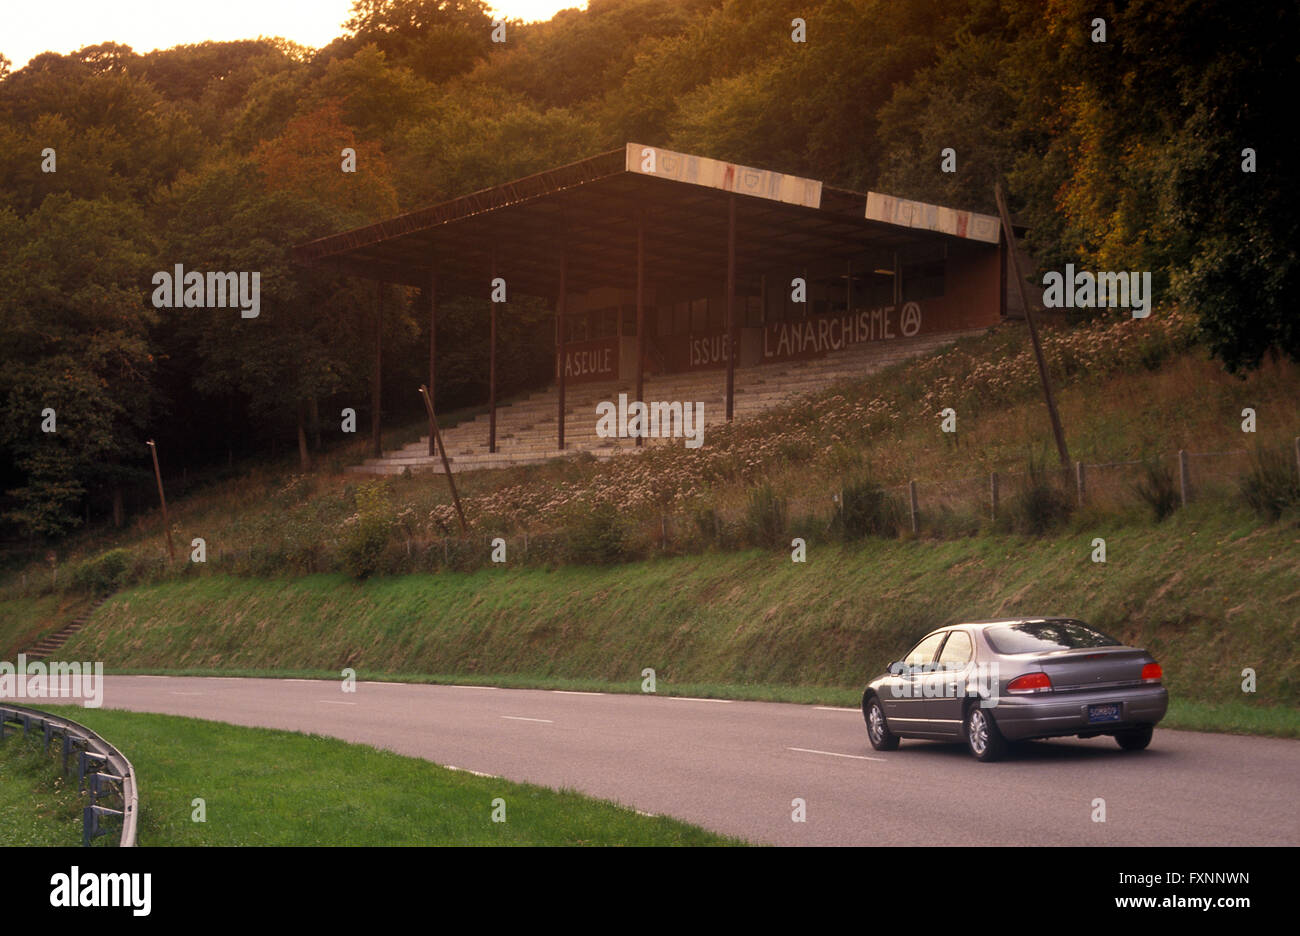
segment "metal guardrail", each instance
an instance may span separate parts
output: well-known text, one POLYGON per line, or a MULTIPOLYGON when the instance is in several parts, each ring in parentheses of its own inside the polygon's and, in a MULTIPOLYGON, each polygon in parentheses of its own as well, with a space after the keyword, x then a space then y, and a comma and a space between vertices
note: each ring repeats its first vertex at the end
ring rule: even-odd
POLYGON ((101 818, 121 817, 119 846, 132 848, 136 843, 138 790, 133 767, 124 755, 95 732, 70 719, 21 706, 0 705, 0 742, 21 724, 24 737, 30 735, 34 728, 42 733, 47 754, 54 737, 60 738, 63 770, 66 776, 70 769, 69 758, 75 754, 79 788, 89 792, 90 804, 83 809, 83 845, 89 846, 94 838, 110 833, 101 824, 101 818), (120 795, 123 806, 121 810, 99 805, 99 798, 115 793, 120 795))

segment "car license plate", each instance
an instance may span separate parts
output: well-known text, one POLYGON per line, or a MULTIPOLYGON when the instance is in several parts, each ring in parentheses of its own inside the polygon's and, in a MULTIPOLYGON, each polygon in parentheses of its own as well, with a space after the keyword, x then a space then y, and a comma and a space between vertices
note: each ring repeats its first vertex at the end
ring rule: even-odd
POLYGON ((1106 704, 1096 704, 1088 706, 1088 719, 1090 723, 1114 721, 1120 720, 1120 705, 1117 703, 1108 703, 1106 704))

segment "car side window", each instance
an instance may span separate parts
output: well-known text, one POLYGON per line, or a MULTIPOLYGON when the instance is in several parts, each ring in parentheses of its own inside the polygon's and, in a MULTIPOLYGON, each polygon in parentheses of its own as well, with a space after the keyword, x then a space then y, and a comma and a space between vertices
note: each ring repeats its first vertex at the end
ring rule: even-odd
POLYGON ((960 669, 971 661, 973 654, 973 647, 970 637, 966 632, 957 630, 951 632, 939 658, 940 668, 953 669, 960 669))
POLYGON ((947 632, 942 632, 930 635, 923 639, 908 653, 903 662, 909 666, 917 666, 931 663, 934 659, 935 653, 947 632))

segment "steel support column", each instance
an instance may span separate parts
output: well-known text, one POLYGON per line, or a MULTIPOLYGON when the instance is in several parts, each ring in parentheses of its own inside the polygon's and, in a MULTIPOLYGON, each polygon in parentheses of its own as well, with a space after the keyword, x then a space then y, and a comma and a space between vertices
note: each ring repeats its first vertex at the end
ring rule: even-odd
POLYGON ((736 196, 731 194, 728 200, 727 267, 726 280, 726 320, 727 342, 726 399, 725 409, 726 421, 731 422, 734 414, 734 381, 735 363, 738 352, 736 336, 735 307, 735 283, 736 275, 735 252, 736 228, 736 196))
POLYGON ((568 259, 567 244, 562 243, 560 256, 559 287, 556 306, 557 334, 558 388, 558 410, 557 415, 558 429, 557 448, 562 452, 565 447, 565 427, 566 419, 565 410, 566 372, 565 323, 567 300, 567 271, 568 259))
POLYGON ((375 354, 372 383, 372 449, 373 457, 382 459, 381 424, 382 347, 384 283, 377 283, 377 301, 375 335, 375 354))
MULTIPOLYGON (((428 394, 430 398, 430 412, 433 413, 436 382, 436 338, 437 316, 437 278, 436 273, 430 272, 428 281, 429 319, 429 363, 428 394)), ((429 456, 437 454, 437 437, 436 426, 431 415, 428 451, 429 456)))
POLYGON ((497 259, 496 252, 492 251, 491 270, 489 289, 490 311, 490 348, 489 371, 489 453, 496 453, 496 324, 497 320, 496 303, 493 294, 497 277, 497 259))
MULTIPOLYGON (((636 400, 644 402, 644 368, 645 346, 644 295, 644 210, 638 210, 636 216, 636 242, 637 246, 636 259, 636 400)), ((635 444, 639 447, 643 445, 644 433, 636 435, 635 444)), ((642 429, 648 428, 644 422, 649 417, 643 416, 642 429)))

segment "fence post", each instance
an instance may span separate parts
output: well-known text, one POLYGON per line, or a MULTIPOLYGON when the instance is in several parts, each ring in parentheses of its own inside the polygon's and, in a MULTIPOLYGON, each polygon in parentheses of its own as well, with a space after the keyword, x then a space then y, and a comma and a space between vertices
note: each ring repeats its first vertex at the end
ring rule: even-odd
POLYGON ((1078 507, 1084 507, 1086 500, 1086 470, 1083 461, 1076 461, 1076 483, 1078 507))
POLYGON ((1296 460, 1297 473, 1300 474, 1300 436, 1297 436, 1294 441, 1295 456, 1296 460))
POLYGON ((999 477, 997 471, 991 471, 990 476, 991 510, 991 519, 996 520, 999 503, 999 477))
POLYGON ((1186 508, 1191 496, 1191 487, 1188 454, 1186 450, 1180 450, 1178 454, 1179 460, 1180 493, 1182 506, 1186 508))
POLYGON ((912 479, 909 483, 910 508, 912 532, 915 534, 919 533, 918 501, 916 480, 912 479))

